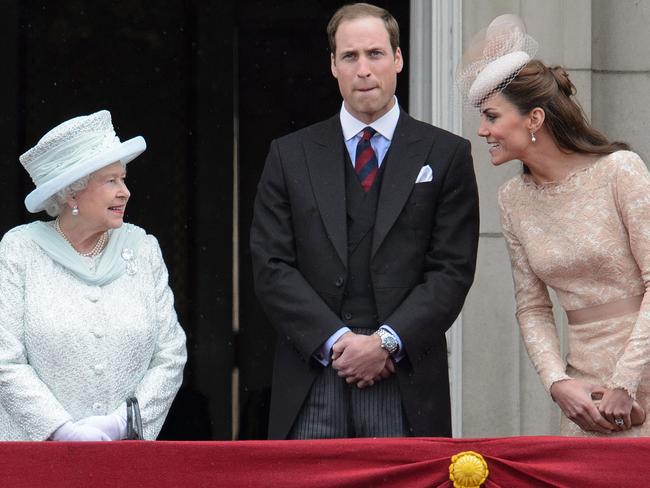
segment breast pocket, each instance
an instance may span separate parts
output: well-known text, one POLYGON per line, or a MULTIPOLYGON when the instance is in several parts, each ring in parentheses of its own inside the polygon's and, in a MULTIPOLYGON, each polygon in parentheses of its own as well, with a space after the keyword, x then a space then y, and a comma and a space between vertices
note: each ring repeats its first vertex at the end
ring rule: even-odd
POLYGON ((433 182, 416 183, 405 207, 406 222, 420 234, 427 234, 430 232, 434 213, 436 207, 437 185, 433 182))

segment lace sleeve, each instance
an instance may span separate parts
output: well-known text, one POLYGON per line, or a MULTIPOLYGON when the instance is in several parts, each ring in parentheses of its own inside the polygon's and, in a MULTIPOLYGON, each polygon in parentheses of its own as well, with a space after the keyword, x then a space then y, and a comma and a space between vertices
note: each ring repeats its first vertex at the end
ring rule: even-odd
POLYGON ((552 305, 546 285, 539 279, 530 267, 526 253, 515 232, 512 225, 502 189, 499 195, 499 205, 501 213, 501 222, 510 257, 515 291, 516 307, 516 315, 523 341, 525 345, 529 356, 545 388, 549 391, 552 384, 558 381, 571 378, 565 373, 565 365, 561 357, 559 340, 552 310, 552 305))
POLYGON ((637 154, 622 150, 617 156, 616 176, 614 184, 614 195, 618 209, 629 236, 630 248, 640 270, 645 289, 644 297, 639 314, 622 354, 617 363, 612 376, 605 385, 610 388, 624 388, 633 398, 641 380, 642 372, 650 360, 650 198, 650 175, 644 163, 637 154))

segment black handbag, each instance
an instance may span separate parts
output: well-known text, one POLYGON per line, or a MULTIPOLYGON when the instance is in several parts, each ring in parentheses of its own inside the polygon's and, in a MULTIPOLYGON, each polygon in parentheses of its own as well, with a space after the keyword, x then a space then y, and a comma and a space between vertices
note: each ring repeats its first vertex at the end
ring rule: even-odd
POLYGON ((138 401, 136 397, 130 397, 126 399, 127 417, 127 429, 126 440, 143 440, 142 423, 138 401))

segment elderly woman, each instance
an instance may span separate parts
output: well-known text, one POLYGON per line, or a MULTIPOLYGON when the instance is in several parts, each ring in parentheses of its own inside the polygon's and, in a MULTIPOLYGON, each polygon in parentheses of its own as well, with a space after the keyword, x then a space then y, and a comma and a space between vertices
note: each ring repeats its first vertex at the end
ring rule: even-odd
POLYGON ((545 387, 563 412, 560 433, 572 436, 650 436, 650 422, 643 422, 650 405, 650 259, 650 175, 643 161, 625 143, 613 141, 590 125, 575 98, 575 88, 563 67, 550 67, 533 58, 537 45, 516 16, 499 16, 469 50, 458 76, 472 105, 480 109, 481 119, 478 135, 485 138, 494 167, 515 160, 524 162, 524 172, 504 184, 498 192, 504 236, 509 250, 514 280, 519 327, 530 357, 545 387), (568 317, 569 352, 566 363, 562 357, 547 286, 555 291, 568 317))
POLYGON ((182 371, 186 360, 185 335, 177 320, 167 272, 157 240, 136 226, 122 222, 130 193, 125 183, 126 165, 147 148, 142 136, 121 143, 116 137, 108 110, 73 118, 54 128, 19 159, 37 186, 24 202, 30 213, 45 210, 56 220, 18 226, 5 234, 0 244, 0 440, 118 440, 126 437, 126 398, 136 396, 141 409, 144 439, 156 439, 182 379, 182 371))

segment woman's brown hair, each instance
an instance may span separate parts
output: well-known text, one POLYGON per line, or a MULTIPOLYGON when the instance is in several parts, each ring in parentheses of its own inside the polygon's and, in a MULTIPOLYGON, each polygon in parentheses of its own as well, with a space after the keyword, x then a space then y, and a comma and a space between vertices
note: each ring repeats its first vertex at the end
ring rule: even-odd
POLYGON ((610 142, 604 134, 590 125, 581 107, 575 99, 576 90, 567 73, 562 67, 547 67, 542 61, 532 59, 502 91, 503 95, 516 106, 522 115, 527 114, 537 106, 545 111, 545 125, 560 148, 568 152, 573 152, 605 155, 616 151, 629 149, 629 145, 625 142, 617 141, 610 142))

